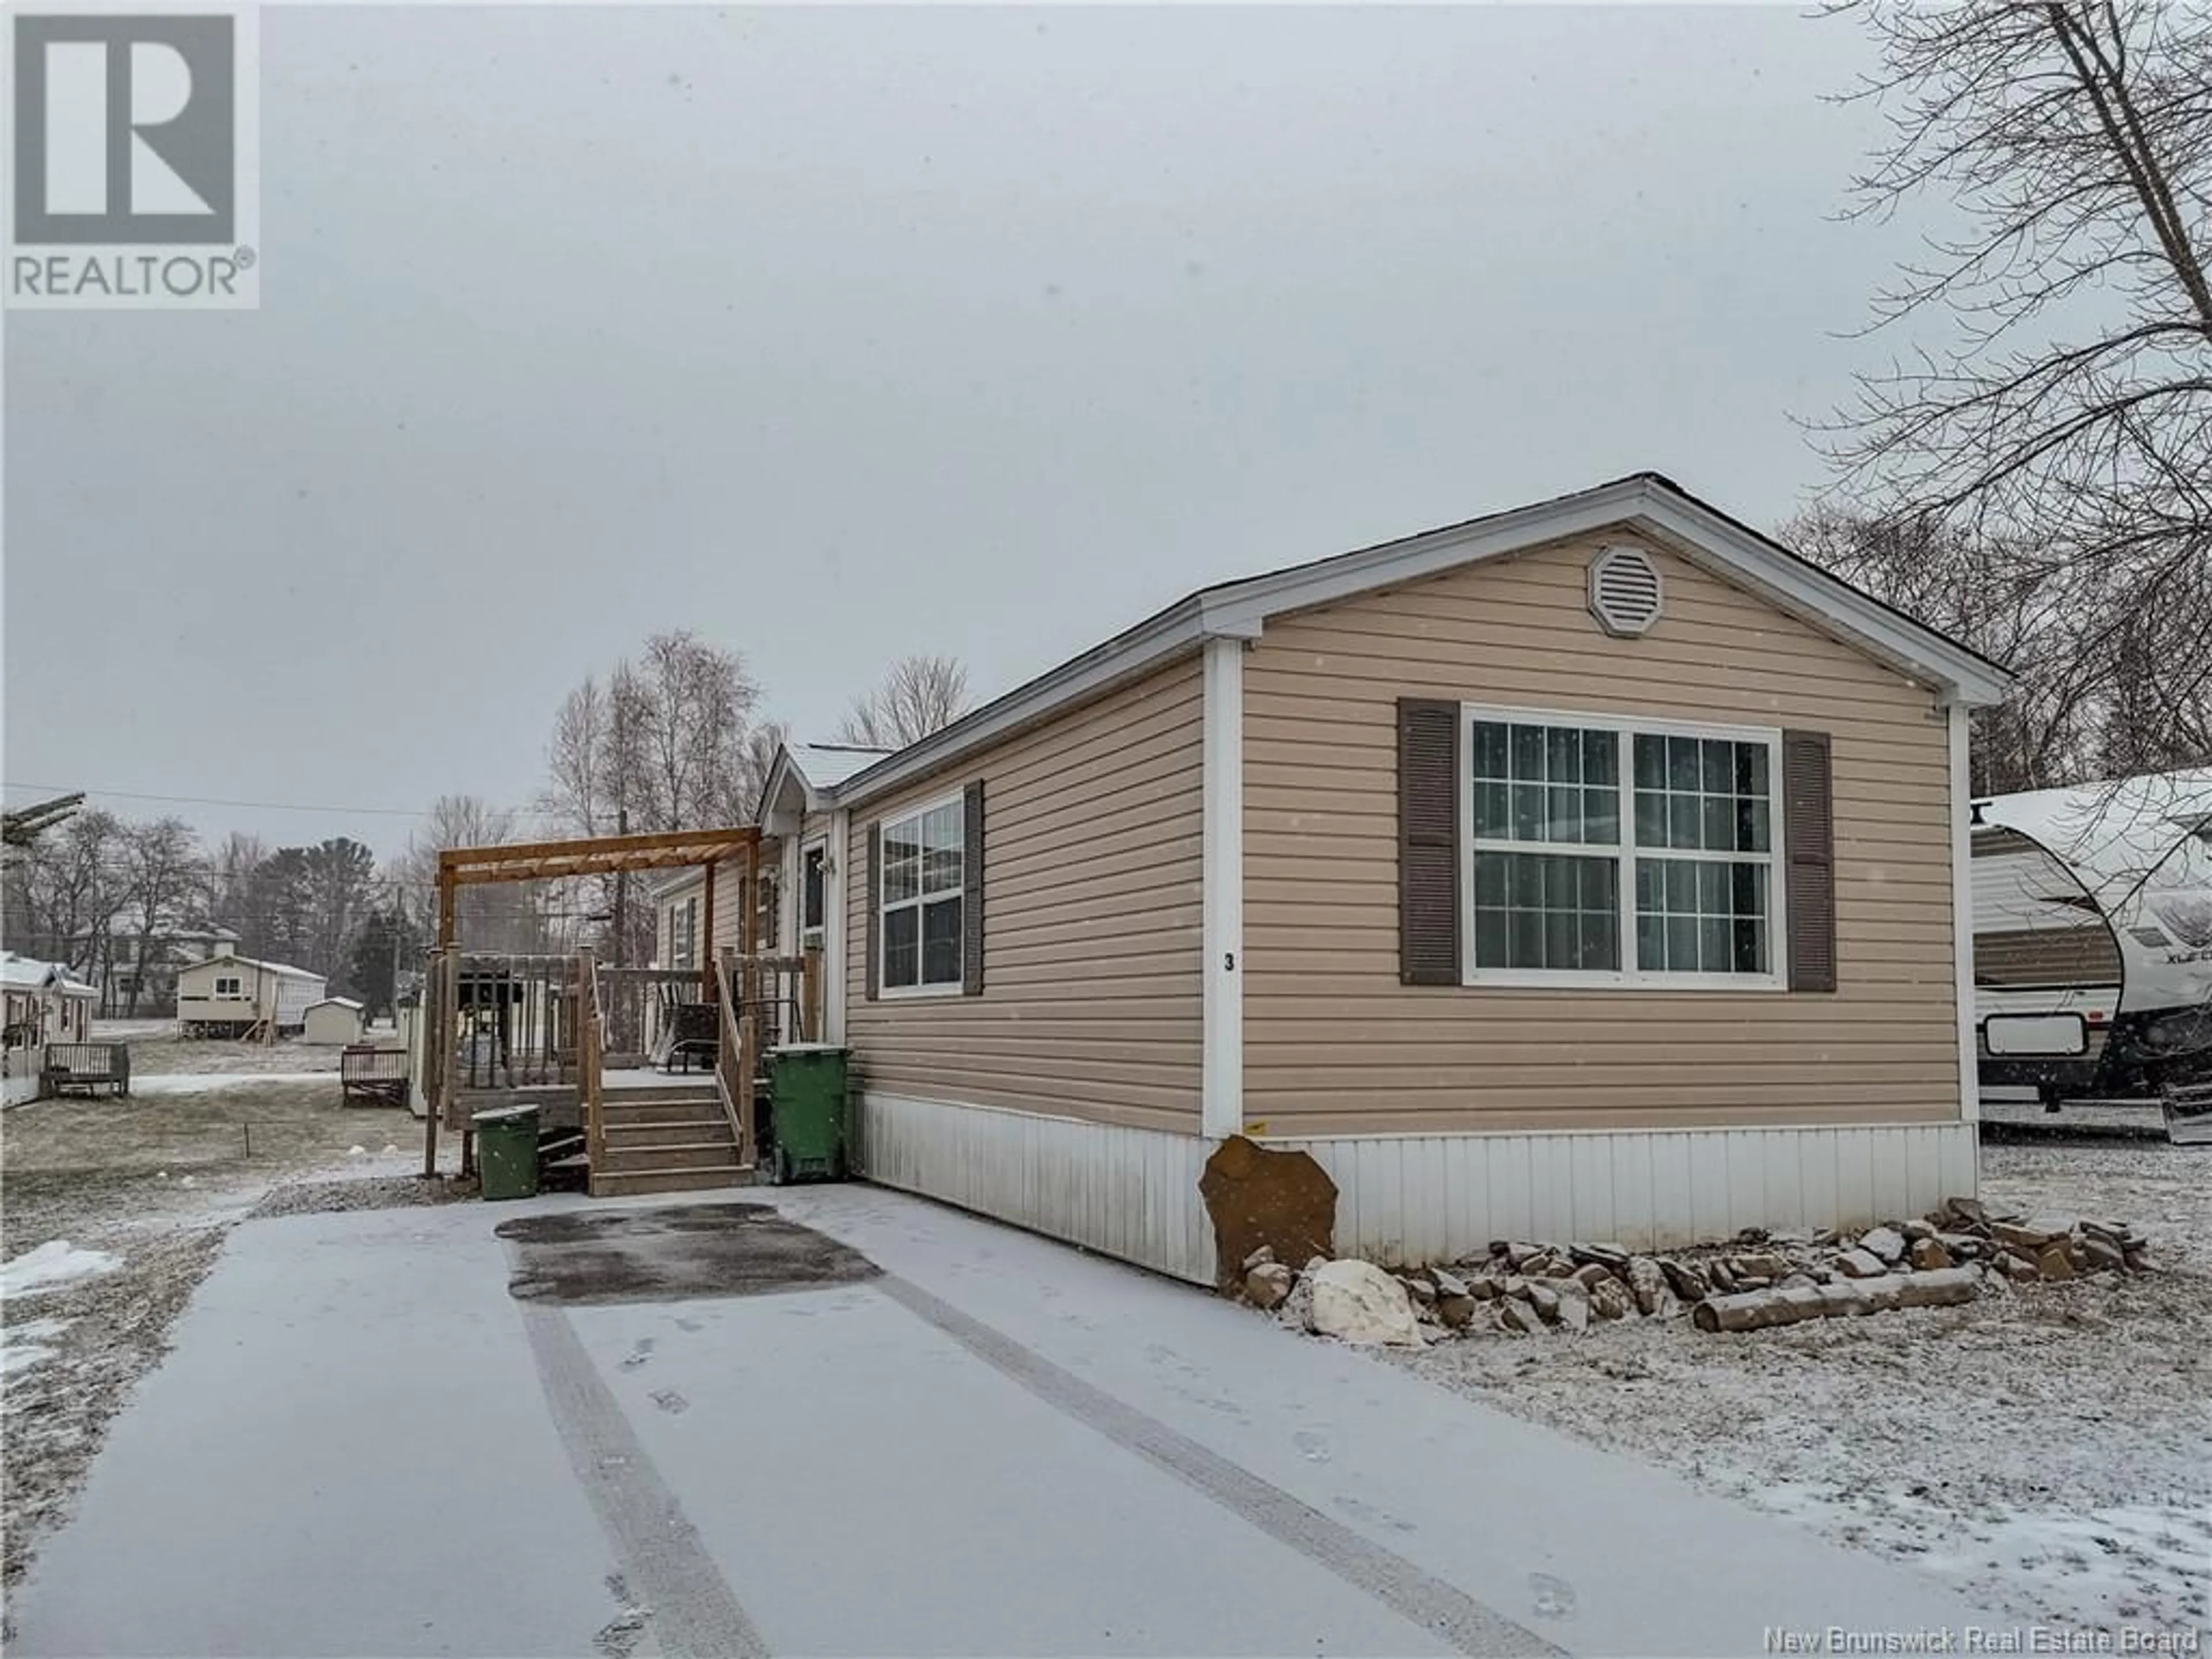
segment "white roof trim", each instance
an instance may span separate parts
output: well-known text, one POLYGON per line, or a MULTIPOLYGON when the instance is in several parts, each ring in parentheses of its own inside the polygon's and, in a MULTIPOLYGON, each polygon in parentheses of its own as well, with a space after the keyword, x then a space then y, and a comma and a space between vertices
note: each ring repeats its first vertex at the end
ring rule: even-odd
POLYGON ((268 971, 279 976, 289 976, 310 979, 326 983, 328 976, 292 965, 246 957, 228 951, 223 951, 208 957, 181 965, 177 970, 179 977, 218 965, 235 965, 268 971))
POLYGON ((1965 649, 1806 562, 1654 477, 1640 476, 1560 499, 1310 566, 1261 576, 1201 595, 1209 631, 1256 634, 1268 618, 1294 610, 1312 609, 1379 587, 1411 582, 1542 544, 1620 526, 1642 532, 1670 550, 1759 592, 1778 606, 1936 686, 1944 702, 1984 707, 2002 701, 2010 677, 1965 649))
POLYGON ((1194 652, 1206 634, 1194 597, 1044 674, 916 744, 860 772, 830 794, 836 805, 848 806, 887 792, 911 777, 994 742, 1067 704, 1086 698, 1120 681, 1136 676, 1178 656, 1194 652))
POLYGON ((788 821, 792 816, 781 804, 781 798, 794 782, 801 794, 800 814, 817 809, 817 793, 807 780, 800 764, 788 743, 780 744, 765 779, 756 817, 757 827, 775 834, 788 834, 794 826, 788 821))
POLYGON ((855 806, 1124 680, 1194 650, 1206 637, 1259 638, 1270 618, 1609 528, 1630 530, 1759 594, 1776 605, 1936 689, 1940 705, 1990 706, 2002 700, 2011 676, 1973 653, 1840 581, 1653 474, 1640 474, 1564 497, 1364 550, 1201 591, 822 793, 839 806, 855 806))
POLYGON ((331 996, 307 1004, 308 1010, 333 1006, 343 1006, 357 1012, 362 1011, 366 1005, 359 1000, 339 996, 331 996))

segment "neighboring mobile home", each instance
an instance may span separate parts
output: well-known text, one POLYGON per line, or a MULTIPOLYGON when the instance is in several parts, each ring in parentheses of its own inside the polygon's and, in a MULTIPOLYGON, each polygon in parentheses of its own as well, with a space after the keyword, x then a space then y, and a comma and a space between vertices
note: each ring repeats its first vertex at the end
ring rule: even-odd
POLYGON ((1840 1225, 1920 1211, 1976 1185, 1966 715, 2004 694, 2001 669, 1834 579, 1656 475, 1642 474, 1540 505, 1201 592, 921 741, 823 782, 793 750, 779 759, 761 823, 791 863, 817 846, 838 982, 824 1024, 855 1052, 866 1175, 1202 1283, 1217 1273, 1199 1176, 1224 1136, 1308 1152, 1335 1180, 1339 1249, 1393 1261, 1449 1258, 1503 1237, 1606 1239, 1650 1248, 1765 1227, 1840 1225))
POLYGON ((276 1035, 296 1035, 304 1029, 307 1007, 325 999, 327 982, 323 975, 287 964, 247 958, 228 951, 182 969, 175 978, 179 1034, 187 1037, 240 1036, 258 1033, 265 1023, 272 1025, 276 1035))
POLYGON ((82 1043, 89 1040, 90 1021, 100 995, 95 987, 76 981, 62 965, 0 951, 0 1082, 4 1082, 4 1102, 9 1105, 37 1097, 40 1088, 48 1044, 82 1043))

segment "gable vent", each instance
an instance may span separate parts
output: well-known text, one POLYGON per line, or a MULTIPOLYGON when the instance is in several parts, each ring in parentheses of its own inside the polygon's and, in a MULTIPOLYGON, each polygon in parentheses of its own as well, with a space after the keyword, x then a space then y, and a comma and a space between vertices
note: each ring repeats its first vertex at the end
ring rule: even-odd
POLYGON ((1631 637, 1646 632, 1659 617, 1662 607, 1662 585, 1657 569, 1645 554, 1632 549, 1609 548, 1601 551, 1590 563, 1589 574, 1589 608, 1607 634, 1631 637))

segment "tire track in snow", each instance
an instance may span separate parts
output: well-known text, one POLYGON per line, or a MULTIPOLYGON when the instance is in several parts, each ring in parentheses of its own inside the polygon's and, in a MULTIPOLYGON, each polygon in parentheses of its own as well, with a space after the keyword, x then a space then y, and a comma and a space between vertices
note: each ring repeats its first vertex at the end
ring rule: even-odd
POLYGON ((1159 1421, 1117 1399, 912 1283, 888 1273, 872 1282, 884 1293, 1039 1398, 1168 1473, 1254 1526, 1469 1656, 1559 1656, 1564 1650, 1458 1589, 1159 1421))
POLYGON ((765 1659, 769 1651, 629 1424, 618 1401, 602 1380, 565 1314, 554 1307, 524 1302, 520 1308, 549 1407, 576 1476, 617 1553, 621 1574, 642 1604, 652 1638, 665 1659, 765 1659))

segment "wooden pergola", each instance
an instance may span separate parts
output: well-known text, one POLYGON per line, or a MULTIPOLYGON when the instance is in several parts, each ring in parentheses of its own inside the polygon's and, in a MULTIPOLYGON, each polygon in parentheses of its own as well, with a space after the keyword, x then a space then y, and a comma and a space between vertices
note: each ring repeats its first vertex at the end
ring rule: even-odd
MULTIPOLYGON (((702 933, 708 941, 714 938, 714 866, 740 856, 744 860, 747 893, 753 891, 757 877, 759 830, 747 826, 726 829, 662 832, 449 849, 439 854, 437 945, 442 949, 456 944, 458 890, 461 886, 661 871, 702 866, 708 870, 702 933)), ((752 950, 753 907, 748 903, 740 920, 744 951, 752 950)))
MULTIPOLYGON (((744 894, 757 892, 759 830, 754 826, 726 829, 659 832, 447 849, 439 854, 437 947, 449 952, 458 945, 458 893, 465 886, 653 872, 702 866, 706 872, 702 935, 710 945, 700 977, 709 998, 717 998, 711 946, 714 923, 714 869, 725 861, 743 858, 745 872, 744 894)), ((442 1098, 432 1101, 426 1120, 424 1176, 435 1176, 438 1123, 445 1105, 442 1098)), ((741 949, 748 954, 753 950, 757 906, 748 897, 740 917, 741 949)), ((463 1130, 463 1172, 471 1168, 472 1135, 463 1130)))

